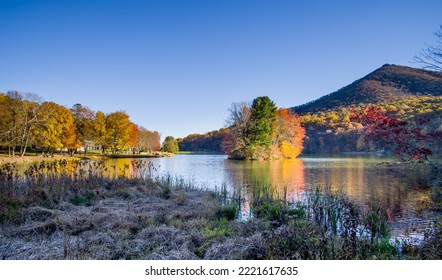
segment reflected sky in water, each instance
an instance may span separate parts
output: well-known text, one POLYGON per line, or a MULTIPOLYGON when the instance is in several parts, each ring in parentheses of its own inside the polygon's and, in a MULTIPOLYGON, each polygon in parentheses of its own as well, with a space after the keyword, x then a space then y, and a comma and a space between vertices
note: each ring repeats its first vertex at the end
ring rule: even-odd
MULTIPOLYGON (((357 156, 339 157, 309 157, 290 160, 270 161, 229 161, 225 155, 177 155, 172 158, 143 159, 152 162, 156 169, 155 173, 160 176, 166 173, 183 179, 188 182, 203 188, 218 189, 224 186, 231 192, 235 190, 241 192, 245 198, 249 198, 253 188, 273 185, 279 195, 295 201, 301 199, 305 191, 314 187, 327 188, 344 193, 360 205, 366 205, 370 202, 380 203, 387 211, 393 231, 413 230, 418 227, 426 226, 432 218, 434 213, 422 210, 428 206, 441 205, 441 193, 440 186, 434 186, 431 176, 425 171, 417 170, 406 172, 397 172, 378 165, 386 159, 357 156)), ((131 159, 113 159, 106 162, 109 170, 119 170, 129 177, 131 173, 131 159)), ((249 206, 246 201, 243 206, 246 211, 249 206)))

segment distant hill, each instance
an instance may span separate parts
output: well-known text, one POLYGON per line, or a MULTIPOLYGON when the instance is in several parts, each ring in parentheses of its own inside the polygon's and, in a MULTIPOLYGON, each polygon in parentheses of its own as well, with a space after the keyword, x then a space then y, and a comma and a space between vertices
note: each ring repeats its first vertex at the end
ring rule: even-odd
MULTIPOLYGON (((430 132, 442 132, 442 73, 401 66, 386 64, 362 78, 332 93, 300 106, 291 108, 299 114, 303 125, 306 130, 306 136, 304 140, 304 154, 385 151, 383 147, 376 143, 366 143, 359 132, 363 125, 350 120, 351 109, 357 109, 369 104, 374 104, 383 109, 386 114, 408 122, 412 125, 418 125, 417 120, 423 117, 429 118, 430 122, 425 125, 425 129, 430 132)), ((221 146, 226 130, 222 129, 204 134, 193 134, 179 140, 180 151, 204 151, 221 152, 221 146)), ((435 139, 432 143, 428 143, 434 153, 442 155, 442 139, 435 139)), ((385 150, 387 153, 392 151, 385 150)))
POLYGON ((442 73, 402 66, 386 64, 362 78, 330 94, 324 96, 318 99, 293 108, 298 114, 309 113, 313 113, 324 110, 335 109, 339 107, 363 104, 394 101, 416 95, 421 95, 442 96, 442 73))

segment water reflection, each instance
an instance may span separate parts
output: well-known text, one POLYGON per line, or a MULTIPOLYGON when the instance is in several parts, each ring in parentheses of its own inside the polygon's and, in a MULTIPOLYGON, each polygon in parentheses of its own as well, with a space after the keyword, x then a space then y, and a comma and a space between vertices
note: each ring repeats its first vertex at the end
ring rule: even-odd
MULTIPOLYGON (((232 161, 221 155, 179 155, 172 158, 144 159, 144 161, 151 161, 158 170, 158 174, 167 173, 184 179, 200 187, 213 189, 225 186, 231 192, 240 192, 246 200, 243 205, 244 213, 249 213, 251 194, 258 187, 273 186, 279 197, 294 201, 298 200, 312 187, 329 188, 333 191, 343 192, 353 200, 362 206, 372 203, 380 204, 387 210, 388 216, 394 232, 401 232, 428 225, 436 211, 428 211, 429 208, 440 209, 442 197, 440 186, 433 183, 433 178, 427 173, 422 173, 418 170, 398 173, 387 168, 382 168, 377 165, 385 159, 361 157, 333 158, 305 158, 290 160, 265 162, 255 161, 232 161)), ((110 176, 133 176, 133 170, 130 159, 115 159, 104 162, 110 176)))
POLYGON ((275 191, 274 196, 291 201, 295 201, 299 199, 299 195, 303 191, 305 186, 304 175, 304 161, 299 159, 265 162, 253 161, 244 162, 224 160, 225 171, 228 176, 228 185, 232 186, 238 192, 245 198, 242 205, 242 215, 247 217, 250 213, 250 202, 252 199, 252 194, 256 188, 266 188, 270 187, 275 191))
POLYGON ((134 171, 134 169, 132 163, 133 160, 128 158, 121 158, 115 159, 117 158, 113 159, 108 159, 104 161, 103 172, 103 176, 114 178, 122 176, 123 177, 131 178, 135 176, 134 171))

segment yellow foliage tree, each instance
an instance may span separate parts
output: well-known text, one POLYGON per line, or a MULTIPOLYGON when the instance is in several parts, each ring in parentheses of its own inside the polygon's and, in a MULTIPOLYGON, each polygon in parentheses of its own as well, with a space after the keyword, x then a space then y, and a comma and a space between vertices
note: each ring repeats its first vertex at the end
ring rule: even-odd
POLYGON ((80 143, 78 140, 75 129, 74 119, 70 110, 53 102, 43 102, 40 107, 40 115, 38 127, 33 132, 34 144, 52 154, 56 149, 67 148, 74 149, 79 147, 80 143))
POLYGON ((129 142, 131 133, 131 127, 129 117, 126 113, 121 111, 117 111, 106 116, 106 140, 109 147, 110 147, 113 155, 119 150, 126 148, 129 142))
POLYGON ((92 126, 94 131, 93 135, 93 139, 96 145, 97 145, 101 146, 103 155, 108 147, 108 143, 106 129, 106 116, 103 112, 99 111, 95 113, 95 117, 92 122, 92 126))
POLYGON ((289 109, 282 108, 277 111, 276 118, 274 125, 272 138, 273 140, 273 146, 280 151, 283 158, 294 158, 301 154, 303 147, 303 139, 305 135, 305 129, 301 125, 299 117, 289 109))

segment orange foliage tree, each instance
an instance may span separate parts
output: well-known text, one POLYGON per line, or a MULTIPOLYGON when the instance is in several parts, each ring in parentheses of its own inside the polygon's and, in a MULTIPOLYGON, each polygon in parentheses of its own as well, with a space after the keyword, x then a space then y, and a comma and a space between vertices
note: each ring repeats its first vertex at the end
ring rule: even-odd
POLYGON ((129 149, 131 149, 133 153, 135 153, 139 152, 139 140, 140 130, 138 126, 134 123, 130 121, 129 125, 130 129, 129 136, 128 145, 127 145, 129 149))
POLYGON ((52 155, 56 149, 60 149, 65 148, 69 149, 69 153, 73 155, 73 150, 79 147, 80 143, 77 137, 73 116, 71 111, 64 107, 53 102, 43 102, 40 107, 40 112, 39 122, 34 131, 33 129, 33 144, 43 150, 45 150, 52 155))
POLYGON ((62 143, 63 147, 67 148, 69 156, 73 156, 76 151, 81 147, 81 142, 78 136, 75 125, 70 125, 72 126, 67 127, 63 137, 62 139, 62 143))
POLYGON ((139 131, 138 138, 139 147, 139 151, 142 152, 153 152, 161 150, 160 135, 157 131, 150 131, 143 127, 144 126, 140 126, 138 127, 139 131))
POLYGON ((301 154, 303 147, 303 139, 305 135, 305 129, 301 125, 299 117, 292 111, 288 109, 284 108, 279 108, 276 114, 276 118, 274 124, 272 137, 273 147, 273 151, 279 151, 281 155, 278 157, 289 158, 294 158, 301 154))

